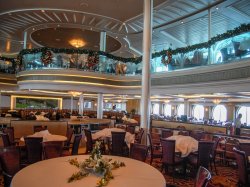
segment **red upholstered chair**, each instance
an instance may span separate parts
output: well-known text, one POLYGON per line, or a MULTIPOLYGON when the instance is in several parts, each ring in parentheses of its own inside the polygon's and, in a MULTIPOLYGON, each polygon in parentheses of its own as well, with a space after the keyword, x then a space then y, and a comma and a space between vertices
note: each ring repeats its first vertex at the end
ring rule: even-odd
POLYGON ((135 142, 141 144, 141 141, 144 133, 144 129, 142 128, 140 128, 139 132, 136 134, 135 138, 135 142))
POLYGON ((171 136, 173 136, 173 131, 169 129, 162 129, 161 134, 161 138, 167 138, 171 136))
POLYGON ((15 147, 7 147, 9 148, 4 148, 0 150, 0 159, 1 167, 3 172, 2 173, 4 177, 4 187, 9 187, 12 179, 15 174, 20 170, 20 161, 19 150, 15 147))
POLYGON ((163 152, 162 159, 162 170, 165 169, 165 172, 168 172, 168 168, 171 167, 173 167, 173 174, 172 172, 173 179, 174 181, 175 167, 179 165, 185 166, 184 167, 184 171, 185 173, 186 169, 184 162, 184 160, 185 159, 181 158, 181 154, 176 154, 175 149, 175 140, 161 139, 162 151, 163 152))
POLYGON ((141 161, 145 162, 147 157, 149 147, 145 145, 142 144, 132 143, 130 145, 130 158, 131 158, 141 161))
POLYGON ((44 142, 42 143, 43 151, 43 158, 45 159, 49 159, 59 157, 63 156, 62 155, 63 147, 63 143, 65 142, 59 141, 47 141, 49 142, 44 142))
POLYGON ((211 178, 211 175, 209 171, 205 168, 201 166, 200 166, 197 173, 195 181, 195 183, 194 187, 206 187, 211 178))
POLYGON ((26 149, 27 149, 27 158, 28 164, 32 164, 34 163, 42 160, 42 144, 43 138, 41 137, 24 137, 26 149))
POLYGON ((162 158, 162 147, 157 144, 158 145, 153 144, 151 135, 149 132, 147 135, 149 143, 150 157, 150 164, 152 164, 153 159, 158 158, 162 158))
POLYGON ((233 149, 235 156, 238 167, 238 173, 239 179, 238 183, 240 186, 244 186, 246 187, 250 185, 248 177, 249 171, 247 169, 247 159, 246 155, 244 151, 241 151, 236 148, 233 149))

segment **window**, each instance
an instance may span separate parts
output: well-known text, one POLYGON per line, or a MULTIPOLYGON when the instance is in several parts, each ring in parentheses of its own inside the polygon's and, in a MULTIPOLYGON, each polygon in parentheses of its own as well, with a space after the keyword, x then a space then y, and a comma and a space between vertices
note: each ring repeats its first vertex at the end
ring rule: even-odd
POLYGON ((159 105, 160 104, 157 103, 153 104, 153 114, 159 114, 159 105))
POLYGON ((92 102, 90 101, 85 101, 84 104, 84 108, 92 108, 92 102))
POLYGON ((193 109, 193 117, 197 119, 198 120, 203 120, 204 116, 204 106, 200 105, 195 105, 193 109))
POLYGON ((180 104, 177 109, 177 116, 185 115, 184 114, 184 104, 180 104))
POLYGON ((225 106, 223 105, 218 105, 214 108, 213 113, 213 119, 217 121, 226 121, 227 119, 227 110, 225 106))
POLYGON ((107 109, 112 109, 112 103, 104 103, 104 108, 107 109))
POLYGON ((165 104, 164 107, 164 115, 167 116, 171 116, 172 114, 172 106, 169 104, 165 104))
POLYGON ((240 108, 237 113, 237 115, 238 117, 238 114, 242 114, 241 122, 242 124, 246 123, 247 125, 250 124, 250 117, 247 116, 250 116, 250 107, 243 106, 241 107, 240 108))

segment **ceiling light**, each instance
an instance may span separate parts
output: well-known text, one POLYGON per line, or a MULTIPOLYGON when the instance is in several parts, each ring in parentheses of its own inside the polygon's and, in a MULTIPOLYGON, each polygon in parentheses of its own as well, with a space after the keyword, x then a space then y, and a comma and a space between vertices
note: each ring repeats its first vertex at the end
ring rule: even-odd
POLYGON ((32 28, 33 32, 35 29, 36 28, 32 28))
POLYGON ((79 96, 77 95, 83 94, 81 92, 71 91, 67 92, 72 95, 74 97, 79 96))
POLYGON ((214 98, 213 103, 217 105, 221 103, 222 100, 220 99, 215 99, 214 98))
POLYGON ((69 41, 69 44, 72 46, 77 48, 85 46, 86 43, 81 39, 73 39, 69 41))
POLYGON ((185 22, 181 21, 181 25, 182 24, 185 22))
POLYGON ((169 103, 171 101, 169 100, 164 100, 164 103, 169 103))
POLYGON ((42 10, 40 11, 44 13, 45 11, 46 10, 42 10))

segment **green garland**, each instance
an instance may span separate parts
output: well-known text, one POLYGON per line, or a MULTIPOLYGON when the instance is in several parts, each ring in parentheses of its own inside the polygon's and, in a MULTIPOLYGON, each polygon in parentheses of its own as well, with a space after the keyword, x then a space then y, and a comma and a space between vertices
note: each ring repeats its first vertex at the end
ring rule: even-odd
MULTIPOLYGON (((127 62, 132 62, 136 64, 140 63, 142 60, 142 56, 134 58, 127 58, 115 56, 109 53, 108 53, 101 51, 94 51, 86 49, 76 49, 70 48, 72 49, 64 48, 54 48, 42 47, 44 48, 26 49, 22 50, 19 54, 21 57, 26 54, 32 54, 47 51, 51 51, 55 53, 62 53, 71 54, 75 53, 82 54, 88 54, 92 56, 97 55, 102 55, 107 57, 108 58, 126 63, 127 62)), ((173 50, 171 50, 172 55, 174 55, 180 53, 185 53, 199 49, 205 48, 209 48, 217 42, 236 36, 243 33, 248 32, 250 31, 250 24, 243 24, 238 27, 232 30, 228 30, 228 31, 222 34, 220 34, 212 38, 207 42, 200 43, 185 47, 179 48, 177 48, 173 50)), ((161 50, 163 51, 152 53, 152 58, 160 57, 161 56, 166 55, 168 50, 161 50)), ((15 62, 15 58, 10 58, 0 57, 0 61, 1 60, 7 59, 8 61, 15 62)))

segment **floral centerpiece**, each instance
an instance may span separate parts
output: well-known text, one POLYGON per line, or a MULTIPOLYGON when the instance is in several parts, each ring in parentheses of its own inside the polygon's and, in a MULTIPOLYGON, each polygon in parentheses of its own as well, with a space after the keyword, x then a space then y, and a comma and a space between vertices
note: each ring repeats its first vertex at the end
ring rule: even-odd
POLYGON ((72 175, 68 180, 69 183, 74 181, 79 180, 89 175, 90 174, 94 174, 100 176, 101 176, 101 178, 97 183, 97 187, 102 187, 107 185, 110 180, 114 178, 112 174, 112 170, 120 167, 124 167, 126 165, 122 162, 116 161, 112 161, 112 159, 104 158, 103 159, 101 153, 100 148, 101 142, 97 141, 88 159, 85 159, 85 161, 81 162, 78 161, 77 158, 71 159, 69 161, 70 164, 76 166, 80 170, 72 175))

